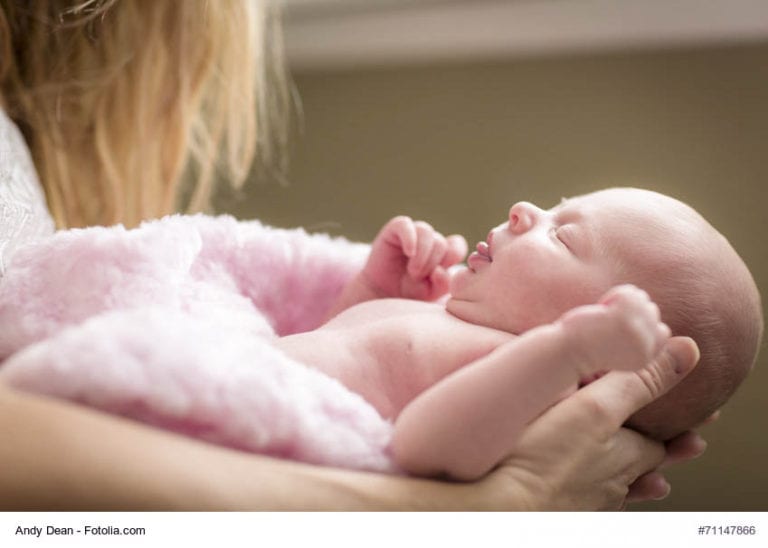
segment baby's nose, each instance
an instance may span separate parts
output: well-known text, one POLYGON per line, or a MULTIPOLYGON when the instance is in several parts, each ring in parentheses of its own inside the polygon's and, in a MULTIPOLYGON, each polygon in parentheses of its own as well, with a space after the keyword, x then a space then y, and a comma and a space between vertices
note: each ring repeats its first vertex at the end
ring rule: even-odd
POLYGON ((526 232, 532 228, 536 223, 540 215, 541 211, 538 207, 531 203, 523 201, 515 204, 510 208, 509 215, 509 227, 512 232, 517 234, 526 232))

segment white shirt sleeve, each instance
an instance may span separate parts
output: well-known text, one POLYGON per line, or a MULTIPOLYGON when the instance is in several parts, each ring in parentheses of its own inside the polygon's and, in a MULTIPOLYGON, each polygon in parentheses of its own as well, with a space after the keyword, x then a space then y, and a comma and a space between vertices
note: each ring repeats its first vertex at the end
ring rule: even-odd
POLYGON ((27 146, 19 130, 1 109, 0 111, 0 278, 2 276, 14 251, 22 245, 53 233, 54 223, 47 209, 44 196, 27 146))

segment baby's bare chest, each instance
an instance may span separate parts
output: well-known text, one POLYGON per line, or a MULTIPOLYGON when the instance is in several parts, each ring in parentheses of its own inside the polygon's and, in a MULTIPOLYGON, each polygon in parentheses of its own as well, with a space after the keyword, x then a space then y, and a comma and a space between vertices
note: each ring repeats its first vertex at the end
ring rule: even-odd
POLYGON ((512 335, 461 321, 446 312, 442 305, 394 299, 367 302, 351 308, 314 333, 321 334, 324 330, 328 338, 333 338, 338 348, 337 357, 343 356, 344 364, 336 362, 342 382, 365 397, 386 416, 395 417, 405 405, 420 393, 450 373, 475 361, 509 339, 512 335))

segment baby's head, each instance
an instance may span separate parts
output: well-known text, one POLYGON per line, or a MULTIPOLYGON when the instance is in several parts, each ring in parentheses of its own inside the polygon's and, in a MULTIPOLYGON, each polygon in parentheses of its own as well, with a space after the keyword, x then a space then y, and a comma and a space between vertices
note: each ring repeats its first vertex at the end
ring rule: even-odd
POLYGON ((760 297, 750 273, 726 239, 689 206, 659 193, 636 189, 623 188, 606 190, 567 200, 547 211, 522 201, 511 208, 507 222, 493 229, 468 260, 469 268, 454 275, 448 309, 458 317, 474 323, 518 333, 554 320, 572 307, 596 302, 605 291, 617 284, 632 283, 646 290, 661 309, 663 321, 669 325, 674 335, 688 335, 697 341, 702 355, 699 365, 680 385, 633 416, 630 425, 663 440, 700 423, 730 397, 754 364, 763 328, 760 297))

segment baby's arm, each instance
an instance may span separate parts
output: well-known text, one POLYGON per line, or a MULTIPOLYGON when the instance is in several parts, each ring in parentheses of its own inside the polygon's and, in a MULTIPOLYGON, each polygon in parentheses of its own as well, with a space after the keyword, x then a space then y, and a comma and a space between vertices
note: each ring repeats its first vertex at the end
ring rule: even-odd
POLYGON ((368 260, 361 272, 347 284, 328 316, 330 318, 349 307, 366 301, 381 298, 401 298, 432 301, 447 293, 449 280, 446 269, 463 259, 467 251, 466 239, 458 235, 444 236, 422 221, 415 221, 403 215, 392 219, 381 229, 373 242, 368 260))
POLYGON ((396 419, 392 445, 393 456, 400 467, 413 474, 431 476, 444 474, 456 479, 467 480, 481 477, 512 452, 518 437, 525 425, 553 404, 580 380, 602 370, 608 362, 629 370, 639 370, 653 359, 669 337, 669 330, 659 319, 659 310, 644 292, 630 286, 620 286, 607 293, 598 304, 580 307, 568 312, 556 322, 536 328, 509 342, 437 383, 410 402, 396 419))

